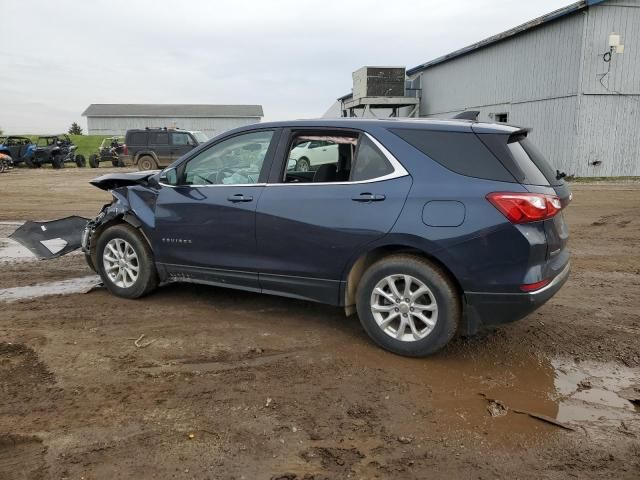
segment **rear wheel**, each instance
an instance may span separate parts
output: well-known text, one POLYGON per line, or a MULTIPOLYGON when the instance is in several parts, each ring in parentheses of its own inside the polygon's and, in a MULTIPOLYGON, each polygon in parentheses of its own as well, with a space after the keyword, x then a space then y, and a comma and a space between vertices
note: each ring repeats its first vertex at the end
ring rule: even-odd
POLYGON ((115 295, 126 298, 139 298, 149 293, 157 287, 158 283, 157 273, 150 248, 139 232, 128 225, 120 224, 108 228, 99 236, 97 244, 96 267, 106 287, 115 295))
POLYGON ((39 165, 35 164, 37 163, 34 158, 30 157, 26 157, 24 160, 25 165, 29 168, 35 168, 39 165))
POLYGON ((96 168, 99 166, 99 162, 96 154, 92 154, 89 158, 89 166, 92 168, 96 168))
POLYGON ((0 173, 4 173, 8 168, 8 164, 6 160, 2 159, 0 159, 0 173))
POLYGON ((82 155, 77 155, 75 158, 75 162, 77 167, 81 168, 86 167, 86 160, 84 156, 82 155))
POLYGON ((52 159, 52 165, 54 169, 59 169, 64 168, 64 161, 62 155, 54 155, 52 159))
POLYGON ((398 354, 417 357, 433 354, 445 346, 456 334, 461 318, 460 297, 454 284, 440 268, 420 257, 408 255, 395 255, 383 259, 372 265, 363 275, 357 288, 357 310, 362 326, 375 343, 385 349, 398 354))
POLYGON ((139 170, 143 171, 148 170, 154 170, 158 168, 158 166, 154 158, 148 155, 146 155, 139 158, 138 162, 138 166, 139 170))

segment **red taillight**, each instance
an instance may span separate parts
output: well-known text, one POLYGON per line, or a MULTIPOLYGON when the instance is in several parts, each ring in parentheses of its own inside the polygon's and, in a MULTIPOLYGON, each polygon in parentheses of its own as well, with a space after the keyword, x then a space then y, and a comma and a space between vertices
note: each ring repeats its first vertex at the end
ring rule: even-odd
POLYGON ((487 199, 502 213, 513 223, 519 224, 544 220, 552 217, 558 213, 562 208, 560 200, 557 196, 541 194, 527 193, 494 192, 487 195, 487 199))
POLYGON ((123 153, 124 155, 128 155, 128 147, 127 145, 123 145, 124 149, 123 147, 123 153))
POLYGON ((530 292, 538 290, 542 288, 550 283, 550 280, 543 280, 538 282, 530 284, 524 284, 520 286, 520 289, 525 292, 530 292))

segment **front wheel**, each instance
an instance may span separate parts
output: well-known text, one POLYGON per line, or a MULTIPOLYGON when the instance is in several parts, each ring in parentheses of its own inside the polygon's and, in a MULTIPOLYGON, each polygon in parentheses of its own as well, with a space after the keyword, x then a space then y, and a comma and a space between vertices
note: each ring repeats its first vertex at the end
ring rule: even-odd
POLYGON ((296 171, 304 172, 308 172, 310 169, 310 160, 305 157, 301 157, 296 163, 296 171))
POLYGON ((383 259, 372 265, 363 275, 357 288, 357 310, 362 326, 375 343, 387 350, 402 355, 416 357, 426 356, 435 353, 446 345, 456 335, 461 317, 461 301, 455 285, 446 273, 437 266, 420 257, 409 255, 395 255, 383 259))
POLYGON ((84 156, 80 154, 75 157, 75 162, 77 167, 82 168, 86 167, 86 160, 84 156))
POLYGON ((158 286, 158 279, 152 253, 147 243, 138 231, 128 225, 120 224, 107 228, 99 237, 97 243, 96 267, 106 287, 115 295, 126 298, 138 298, 148 294, 158 286))
POLYGON ((99 162, 98 158, 96 154, 91 154, 89 158, 89 164, 90 168, 98 168, 99 166, 99 162))

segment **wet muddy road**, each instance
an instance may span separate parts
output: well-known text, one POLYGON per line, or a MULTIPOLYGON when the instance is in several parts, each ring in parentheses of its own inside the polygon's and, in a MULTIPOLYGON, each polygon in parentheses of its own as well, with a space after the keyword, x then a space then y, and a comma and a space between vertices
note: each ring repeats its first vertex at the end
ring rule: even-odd
MULTIPOLYGON (((83 294, 95 281, 79 254, 45 262, 36 261, 5 237, 24 219, 51 219, 75 213, 89 216, 107 199, 97 189, 72 190, 97 172, 71 170, 46 193, 38 190, 32 201, 10 202, 0 220, 0 478, 247 478, 320 479, 367 478, 640 478, 640 289, 640 184, 574 185, 575 200, 567 212, 572 232, 573 274, 564 288, 551 302, 525 320, 470 339, 459 339, 442 353, 427 359, 406 359, 383 352, 369 342, 355 317, 345 318, 339 309, 299 301, 206 287, 171 285, 138 302, 117 299, 101 289, 83 294), (24 207, 46 199, 47 209, 24 207)), ((18 170, 2 179, 8 191, 31 195, 26 188, 60 172, 18 170)))

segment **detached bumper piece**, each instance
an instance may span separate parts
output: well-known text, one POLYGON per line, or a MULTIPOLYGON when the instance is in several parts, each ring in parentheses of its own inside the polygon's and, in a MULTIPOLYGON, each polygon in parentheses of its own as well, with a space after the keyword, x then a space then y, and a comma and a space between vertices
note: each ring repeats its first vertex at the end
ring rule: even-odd
POLYGON ((62 256, 81 247, 81 241, 83 232, 89 220, 87 218, 76 216, 71 216, 62 219, 46 222, 37 222, 29 221, 17 229, 10 237, 28 249, 36 256, 41 259, 50 259, 62 256))

